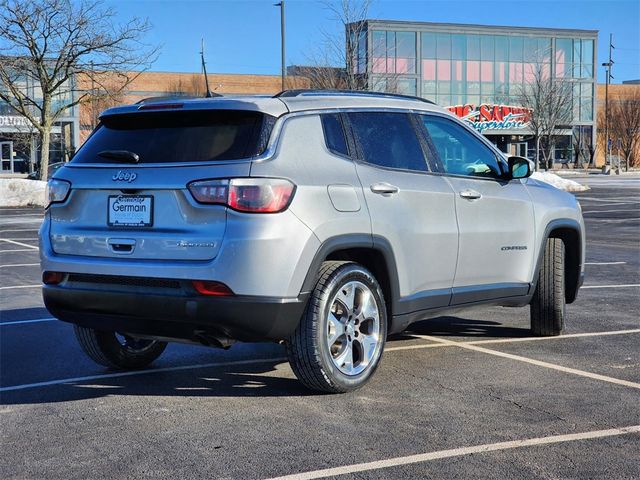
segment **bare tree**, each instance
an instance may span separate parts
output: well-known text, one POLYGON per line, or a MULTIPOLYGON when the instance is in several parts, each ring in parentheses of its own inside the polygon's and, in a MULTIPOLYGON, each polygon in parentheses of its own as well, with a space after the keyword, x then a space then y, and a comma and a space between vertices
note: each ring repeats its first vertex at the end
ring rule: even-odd
POLYGON ((529 124, 532 131, 536 146, 536 168, 537 170, 541 152, 545 170, 547 170, 554 151, 555 137, 559 128, 569 125, 572 119, 572 108, 573 104, 571 84, 563 80, 550 78, 549 70, 544 62, 534 62, 528 76, 530 80, 521 88, 518 96, 522 106, 531 110, 529 124))
POLYGON ((638 151, 640 148, 640 89, 635 89, 630 96, 616 98, 610 101, 609 106, 609 130, 610 136, 615 144, 618 144, 625 159, 625 167, 627 171, 630 166, 635 166, 640 163, 640 155, 638 151))
POLYGON ((309 66, 304 67, 299 73, 308 77, 312 88, 330 89, 367 90, 367 83, 366 72, 361 71, 358 64, 358 49, 360 42, 364 41, 367 16, 372 0, 346 0, 332 1, 326 0, 321 2, 337 26, 335 31, 321 31, 321 40, 318 47, 308 56, 309 66))
POLYGON ((179 78, 170 82, 166 92, 171 95, 175 95, 179 96, 184 95, 205 97, 206 88, 203 74, 191 74, 187 79, 179 78))
POLYGON ((331 1, 327 0, 322 2, 337 26, 334 32, 321 31, 322 39, 318 47, 308 57, 310 66, 300 67, 296 70, 299 75, 303 75, 310 79, 310 88, 348 90, 373 90, 391 92, 398 92, 398 73, 386 73, 382 75, 370 76, 367 70, 366 57, 366 43, 367 27, 366 22, 372 0, 347 0, 331 1))
POLYGON ((32 124, 40 136, 40 163, 41 179, 46 179, 48 169, 50 137, 55 122, 72 108, 89 100, 92 95, 107 96, 117 95, 138 76, 132 72, 146 70, 156 57, 157 49, 142 43, 142 38, 151 27, 146 20, 134 18, 122 24, 115 24, 115 10, 103 6, 98 0, 0 0, 0 99, 5 101, 32 124), (83 82, 90 82, 93 87, 89 90, 83 82))

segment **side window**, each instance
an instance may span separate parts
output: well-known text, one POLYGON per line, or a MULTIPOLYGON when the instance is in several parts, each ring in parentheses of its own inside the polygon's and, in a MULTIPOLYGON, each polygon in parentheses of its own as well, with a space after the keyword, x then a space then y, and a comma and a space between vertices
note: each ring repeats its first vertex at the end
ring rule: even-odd
POLYGON ((422 149, 409 115, 402 113, 372 112, 359 112, 348 114, 352 129, 357 141, 361 148, 364 161, 371 164, 389 168, 419 171, 427 171, 427 167, 422 149))
POLYGON ((338 114, 322 114, 321 118, 325 141, 327 147, 330 152, 340 155, 348 156, 349 152, 341 120, 338 114))
POLYGON ((463 127, 448 119, 436 116, 420 115, 422 120, 428 132, 442 163, 445 173, 477 177, 497 178, 501 176, 501 170, 494 152, 463 127))

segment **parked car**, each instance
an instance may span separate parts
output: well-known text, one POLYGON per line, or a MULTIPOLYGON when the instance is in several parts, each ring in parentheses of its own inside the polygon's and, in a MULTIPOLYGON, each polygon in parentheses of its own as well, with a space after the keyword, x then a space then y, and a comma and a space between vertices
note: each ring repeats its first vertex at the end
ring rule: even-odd
POLYGON ((422 99, 385 94, 288 91, 271 98, 251 97, 149 101, 104 111, 99 126, 65 169, 58 171, 48 185, 50 203, 40 232, 44 303, 53 316, 74 324, 77 337, 86 354, 99 364, 118 369, 144 368, 160 355, 171 340, 228 348, 235 341, 283 341, 293 372, 307 388, 342 393, 362 386, 379 366, 387 335, 403 331, 414 322, 476 305, 530 306, 532 334, 546 336, 562 333, 566 303, 574 302, 584 275, 585 241, 581 209, 573 196, 530 178, 532 162, 520 157, 505 158, 490 142, 448 112, 422 99))
MULTIPOLYGON (((56 173, 59 169, 65 165, 65 162, 57 162, 48 165, 48 172, 47 179, 51 179, 54 173, 56 173)), ((27 176, 28 179, 36 180, 40 180, 40 170, 36 170, 27 176)))

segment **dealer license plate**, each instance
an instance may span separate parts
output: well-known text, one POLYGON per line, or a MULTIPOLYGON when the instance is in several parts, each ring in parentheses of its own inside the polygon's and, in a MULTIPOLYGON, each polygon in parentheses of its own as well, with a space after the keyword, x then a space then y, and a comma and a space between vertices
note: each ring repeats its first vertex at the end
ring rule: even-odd
POLYGON ((150 227, 153 223, 153 196, 149 195, 118 195, 118 196, 108 196, 108 225, 112 227, 150 227))

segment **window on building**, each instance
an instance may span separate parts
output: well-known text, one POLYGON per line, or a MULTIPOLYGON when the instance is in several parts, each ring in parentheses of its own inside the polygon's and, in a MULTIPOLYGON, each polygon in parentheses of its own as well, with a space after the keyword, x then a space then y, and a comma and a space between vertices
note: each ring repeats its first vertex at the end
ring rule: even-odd
POLYGON ((524 41, 522 37, 509 37, 509 60, 512 62, 523 62, 523 47, 524 41))
POLYGON ((395 36, 396 42, 396 73, 403 74, 414 74, 416 71, 416 32, 397 32, 395 36))
POLYGON ((416 32, 372 31, 372 50, 373 54, 372 63, 372 69, 373 73, 385 73, 414 74, 416 71, 416 32))
POLYGON ((353 131, 363 156, 362 160, 373 165, 389 168, 417 171, 426 171, 427 168, 423 152, 410 118, 407 114, 399 113, 373 112, 348 113, 353 131))

